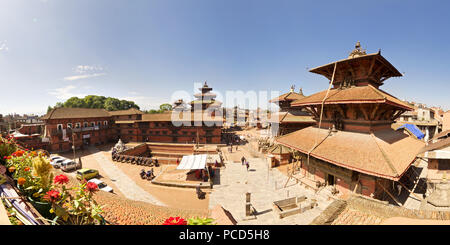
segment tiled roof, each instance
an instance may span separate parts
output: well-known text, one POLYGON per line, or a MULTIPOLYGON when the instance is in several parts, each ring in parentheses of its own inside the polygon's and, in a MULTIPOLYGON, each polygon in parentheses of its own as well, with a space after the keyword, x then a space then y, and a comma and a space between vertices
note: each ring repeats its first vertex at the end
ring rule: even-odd
POLYGON ((184 121, 199 120, 210 121, 214 121, 218 122, 223 121, 223 118, 218 116, 214 117, 210 117, 206 115, 202 115, 202 113, 185 112, 182 111, 177 114, 179 112, 175 111, 171 111, 169 112, 153 114, 143 114, 142 119, 142 121, 148 121, 146 122, 153 121, 165 122, 174 121, 184 121), (176 113, 171 113, 173 112, 178 112, 176 113))
POLYGON ((439 133, 434 136, 433 139, 437 139, 443 137, 450 137, 450 129, 448 130, 446 130, 439 133))
POLYGON ((109 111, 109 114, 113 116, 126 115, 130 115, 143 114, 143 112, 139 110, 134 108, 129 108, 131 109, 125 110, 109 111))
MULTIPOLYGON (((115 194, 102 191, 98 191, 93 195, 98 204, 102 206, 103 211, 102 215, 109 223, 120 225, 161 225, 168 217, 181 217, 187 219, 197 217, 210 217, 210 210, 191 210, 187 209, 166 207, 154 205, 146 202, 132 200, 119 196, 115 194)), ((69 180, 68 186, 73 187, 78 185, 79 181, 72 176, 68 176, 69 180)))
POLYGON ((283 145, 277 144, 273 146, 268 150, 269 153, 276 154, 280 154, 291 153, 292 151, 291 149, 283 145))
MULTIPOLYGON (((370 85, 366 86, 362 86, 354 87, 343 89, 335 88, 337 89, 330 89, 327 99, 325 100, 325 104, 336 104, 359 103, 385 103, 389 104, 409 110, 413 108, 406 103, 387 93, 370 85)), ((299 100, 293 102, 292 105, 293 106, 314 105, 321 104, 325 96, 326 96, 327 90, 325 90, 320 92, 316 93, 299 100)))
POLYGON ((357 63, 360 62, 365 59, 365 60, 369 59, 371 60, 374 58, 378 60, 380 62, 385 66, 389 68, 390 72, 389 74, 386 74, 386 76, 393 77, 399 77, 403 75, 388 61, 378 52, 378 53, 367 54, 353 58, 348 58, 344 59, 324 65, 310 69, 310 72, 314 73, 321 74, 325 71, 333 70, 335 62, 338 66, 342 66, 339 64, 349 63, 353 63, 353 62, 357 63))
POLYGON ((41 118, 42 119, 56 119, 77 118, 91 118, 106 117, 110 117, 110 115, 108 111, 104 109, 100 109, 80 108, 66 108, 60 107, 62 108, 55 108, 41 118))
POLYGON ((274 113, 270 114, 269 122, 276 123, 298 123, 302 122, 307 123, 313 123, 317 122, 313 119, 313 117, 305 113, 302 113, 298 115, 296 115, 291 112, 276 112, 278 113, 274 113))
POLYGON ((379 217, 370 213, 350 208, 347 207, 331 224, 332 225, 376 225, 380 224, 383 220, 383 217, 379 217))
POLYGON ((423 147, 420 151, 420 153, 423 153, 429 151, 437 150, 445 147, 450 146, 450 137, 443 139, 438 141, 434 143, 428 144, 428 145, 423 147))
POLYGON ((292 101, 300 99, 303 99, 305 96, 299 93, 298 93, 291 91, 290 92, 283 94, 275 98, 270 100, 269 102, 274 103, 281 101, 292 101))
POLYGON ((104 213, 103 214, 106 220, 114 224, 123 225, 161 225, 168 217, 181 217, 185 219, 197 217, 209 217, 209 210, 200 211, 194 210, 187 210, 153 205, 149 203, 127 199, 113 194, 99 191, 93 196, 100 205, 104 205, 103 209, 104 213))
POLYGON ((306 154, 312 150, 310 155, 318 159, 349 169, 370 175, 394 180, 398 180, 401 176, 415 159, 420 149, 424 146, 424 142, 408 136, 403 133, 389 129, 377 131, 372 134, 343 131, 339 131, 329 136, 329 129, 321 129, 311 126, 277 138, 275 142, 300 151, 306 154), (318 145, 314 148, 316 141, 318 145))

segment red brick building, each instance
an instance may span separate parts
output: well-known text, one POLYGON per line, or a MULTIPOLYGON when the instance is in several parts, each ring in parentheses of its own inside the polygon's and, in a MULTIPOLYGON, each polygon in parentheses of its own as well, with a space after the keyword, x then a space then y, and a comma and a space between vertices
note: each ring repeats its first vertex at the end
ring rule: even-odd
POLYGON ((77 149, 85 145, 96 145, 103 144, 114 139, 111 126, 114 122, 109 112, 103 109, 70 108, 55 108, 41 118, 45 122, 44 138, 48 138, 50 151, 68 151, 72 149, 73 144, 77 149))
POLYGON ((206 83, 199 89, 201 93, 195 94, 196 100, 190 102, 191 108, 187 108, 182 100, 176 101, 172 111, 161 113, 136 115, 135 121, 131 118, 123 117, 115 121, 116 136, 126 142, 134 141, 137 142, 152 142, 177 143, 220 144, 222 131, 223 119, 222 114, 215 114, 222 111, 221 106, 221 102, 215 100, 216 95, 210 91, 213 90, 206 83))
POLYGON ((311 126, 277 138, 276 143, 286 146, 297 152, 302 156, 301 171, 305 177, 303 182, 308 183, 312 186, 331 185, 335 186, 340 193, 354 192, 382 199, 393 192, 392 187, 396 182, 400 181, 411 165, 416 159, 416 155, 424 143, 414 138, 393 130, 391 126, 392 122, 405 111, 412 110, 410 106, 379 88, 387 78, 402 76, 395 67, 388 62, 379 52, 370 54, 361 49, 359 42, 348 58, 315 68, 309 71, 324 76, 330 80, 331 89, 322 91, 292 102, 291 106, 307 109, 317 122, 317 126, 311 126))
POLYGON ((221 144, 223 119, 222 115, 216 115, 217 111, 221 112, 221 102, 216 101, 210 87, 205 83, 200 93, 195 95, 197 99, 190 103, 194 105, 201 105, 199 110, 190 109, 185 107, 182 101, 177 101, 172 111, 156 114, 146 114, 134 108, 128 110, 114 111, 109 112, 103 109, 71 108, 56 108, 41 118, 45 122, 44 136, 49 142, 49 151, 71 151, 73 143, 77 149, 84 145, 97 145, 112 141, 116 142, 120 139, 125 142, 153 142, 178 143, 221 144))

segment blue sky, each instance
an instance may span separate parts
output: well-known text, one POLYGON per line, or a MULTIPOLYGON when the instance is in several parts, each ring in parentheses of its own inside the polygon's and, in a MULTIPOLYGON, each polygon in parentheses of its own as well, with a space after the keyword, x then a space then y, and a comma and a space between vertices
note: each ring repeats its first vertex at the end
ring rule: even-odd
POLYGON ((292 84, 303 88, 305 95, 327 89, 327 78, 308 72, 308 68, 319 66, 346 57, 358 39, 369 54, 378 51, 406 76, 387 80, 382 89, 402 99, 412 100, 449 109, 450 47, 449 16, 450 3, 446 1, 336 1, 192 0, 128 1, 122 0, 0 0, 0 78, 1 94, 0 113, 45 113, 47 106, 74 96, 94 94, 135 100, 143 109, 153 108, 164 102, 172 102, 172 93, 178 89, 193 93, 193 83, 207 80, 214 90, 224 94, 226 90, 287 91, 292 84))

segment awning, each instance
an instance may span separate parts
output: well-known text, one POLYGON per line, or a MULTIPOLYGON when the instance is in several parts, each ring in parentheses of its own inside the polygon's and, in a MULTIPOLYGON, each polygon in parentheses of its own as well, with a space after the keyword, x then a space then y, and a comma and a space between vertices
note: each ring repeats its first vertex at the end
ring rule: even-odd
POLYGON ((416 125, 412 124, 405 124, 395 129, 397 130, 403 128, 404 128, 409 132, 415 136, 416 138, 420 140, 420 139, 424 138, 425 134, 421 132, 419 128, 416 125))
POLYGON ((184 156, 179 164, 176 169, 180 170, 195 169, 205 169, 206 164, 207 160, 207 154, 202 154, 200 155, 192 155, 184 156))

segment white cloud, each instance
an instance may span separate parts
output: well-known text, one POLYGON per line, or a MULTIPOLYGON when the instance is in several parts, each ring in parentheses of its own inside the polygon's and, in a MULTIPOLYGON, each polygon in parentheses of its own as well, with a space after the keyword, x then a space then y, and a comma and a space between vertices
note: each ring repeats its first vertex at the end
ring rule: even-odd
POLYGON ((4 51, 8 51, 9 49, 7 45, 7 40, 3 40, 5 41, 0 41, 0 52, 4 51))
POLYGON ((68 81, 72 81, 82 79, 90 78, 94 77, 103 76, 107 74, 105 73, 94 73, 92 74, 77 75, 65 77, 64 76, 64 80, 68 81))
POLYGON ((73 69, 76 73, 83 74, 91 72, 96 72, 103 71, 104 69, 103 67, 99 66, 93 66, 83 65, 79 65, 73 69))
POLYGON ((71 81, 96 77, 107 75, 108 74, 103 71, 105 70, 103 67, 99 66, 82 65, 78 65, 72 69, 75 74, 76 72, 76 75, 68 76, 64 77, 63 79, 67 81, 71 81))
POLYGON ((49 94, 52 95, 61 100, 66 100, 70 98, 75 96, 78 97, 82 97, 86 96, 86 94, 78 93, 74 93, 73 90, 77 88, 76 86, 72 85, 68 85, 68 86, 60 88, 57 88, 49 91, 49 94))

